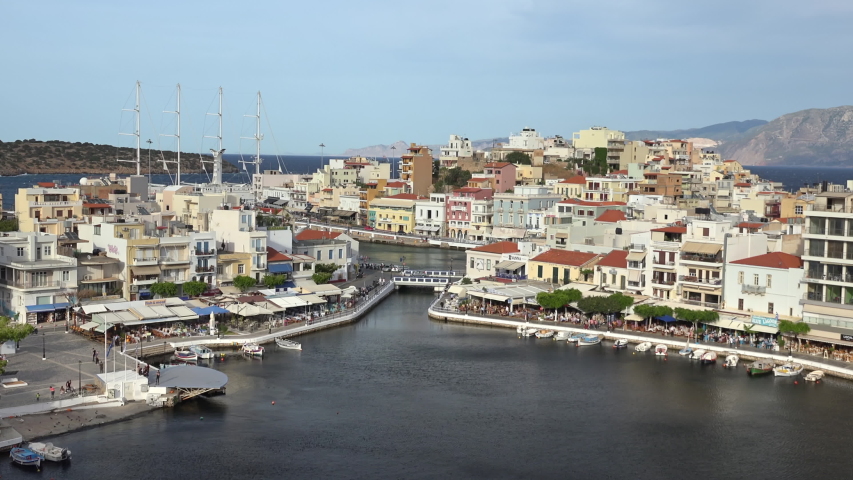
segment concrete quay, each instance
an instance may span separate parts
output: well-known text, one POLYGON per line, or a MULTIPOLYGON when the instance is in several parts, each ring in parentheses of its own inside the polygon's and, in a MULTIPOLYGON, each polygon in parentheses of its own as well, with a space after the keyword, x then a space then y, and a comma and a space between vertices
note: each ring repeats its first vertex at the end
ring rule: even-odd
MULTIPOLYGON (((439 308, 440 297, 428 308, 428 316, 435 320, 462 323, 484 325, 515 329, 523 325, 558 331, 598 335, 608 340, 623 338, 633 344, 649 342, 654 345, 663 344, 676 353, 686 345, 686 340, 643 332, 613 330, 609 332, 551 322, 525 321, 506 317, 465 313, 439 308)), ((749 346, 729 347, 714 343, 691 342, 691 346, 713 351, 721 354, 735 353, 743 360, 769 359, 779 364, 788 362, 789 355, 783 351, 775 352, 759 349, 749 346)), ((853 370, 848 363, 830 359, 818 358, 793 352, 794 360, 808 370, 822 370, 828 375, 853 380, 853 370)))

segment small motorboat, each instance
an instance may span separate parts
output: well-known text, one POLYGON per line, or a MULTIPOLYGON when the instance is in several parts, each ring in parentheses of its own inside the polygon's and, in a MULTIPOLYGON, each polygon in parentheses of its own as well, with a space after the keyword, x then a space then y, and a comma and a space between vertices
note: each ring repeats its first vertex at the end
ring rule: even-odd
POLYGON ((263 356, 264 352, 264 347, 253 343, 248 344, 244 344, 241 349, 243 354, 254 356, 263 356))
POLYGON ((730 354, 725 357, 724 367, 729 367, 731 368, 736 367, 739 361, 739 356, 735 354, 730 354))
POLYGON ((748 374, 754 376, 762 375, 771 373, 775 365, 772 361, 766 360, 756 360, 746 366, 748 374))
POLYGON ((518 334, 521 334, 525 332, 527 328, 527 326, 522 324, 518 326, 516 331, 517 331, 518 334))
POLYGON ((626 348, 628 344, 628 343, 627 339, 621 338, 614 340, 613 348, 626 348))
POLYGON ((571 332, 567 331, 558 331, 553 338, 555 339, 553 340, 568 340, 571 335, 571 332))
POLYGON ((581 333, 572 333, 567 340, 568 343, 576 343, 582 338, 587 335, 581 333))
POLYGON ((655 348, 654 352, 656 356, 667 356, 667 352, 668 348, 667 345, 663 344, 659 344, 655 346, 655 348))
POLYGON ((825 375, 824 371, 819 370, 815 370, 806 375, 804 378, 807 381, 811 381, 816 382, 822 379, 825 375))
POLYGON ((652 348, 652 344, 649 342, 644 342, 642 343, 641 343, 635 347, 635 351, 640 352, 645 352, 652 348))
POLYGON ((802 364, 791 362, 789 362, 782 365, 775 367, 773 370, 775 376, 786 377, 791 377, 795 376, 800 375, 804 368, 802 364))
POLYGON ((302 350, 301 343, 282 338, 276 338, 275 341, 277 346, 285 349, 302 350))
POLYGON ((692 360, 700 360, 702 355, 707 352, 706 351, 705 349, 695 349, 689 357, 692 360))
POLYGON ((716 363, 717 359, 717 353, 713 351, 707 351, 701 355, 700 359, 699 359, 702 364, 711 364, 716 363))
POLYGON ((71 459, 71 451, 67 449, 55 446, 51 443, 30 442, 26 447, 36 453, 41 459, 56 462, 66 461, 71 459))
POLYGON ((198 359, 210 359, 214 357, 214 352, 210 349, 206 347, 199 345, 193 345, 189 347, 189 351, 196 354, 198 359))
POLYGON ((682 356, 691 356, 693 352, 694 351, 692 347, 686 346, 688 347, 682 348, 684 349, 679 350, 678 354, 682 356))
POLYGON ((198 360, 198 355, 190 350, 176 350, 174 353, 175 359, 186 362, 192 362, 198 360))
POLYGON ((578 339, 576 346, 583 346, 596 345, 601 343, 601 337, 596 335, 590 335, 588 336, 584 336, 578 339))
POLYGON ((543 329, 544 330, 540 330, 535 334, 537 338, 550 338, 554 336, 554 332, 553 330, 543 329))
POLYGON ((11 448, 10 455, 13 462, 23 466, 33 466, 40 468, 42 459, 38 454, 27 448, 21 447, 11 448))
POLYGON ((526 329, 522 334, 522 336, 527 337, 534 336, 539 330, 540 329, 529 327, 531 328, 526 328, 526 329))

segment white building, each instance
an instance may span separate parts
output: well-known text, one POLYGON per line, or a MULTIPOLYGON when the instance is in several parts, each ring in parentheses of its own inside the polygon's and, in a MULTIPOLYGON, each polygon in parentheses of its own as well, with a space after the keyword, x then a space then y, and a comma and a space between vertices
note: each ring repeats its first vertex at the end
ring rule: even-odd
POLYGON ((527 150, 544 150, 545 146, 545 140, 534 128, 525 127, 518 135, 510 135, 508 145, 504 148, 508 149, 527 150))
POLYGON ((224 246, 226 252, 249 252, 252 257, 250 271, 243 274, 254 277, 259 283, 266 273, 267 236, 265 231, 256 230, 255 211, 237 210, 214 210, 211 217, 211 231, 215 232, 217 243, 220 249, 224 246))
POLYGON ((446 202, 447 194, 432 193, 429 200, 419 200, 415 201, 415 232, 422 235, 435 236, 446 236, 446 202))
POLYGON ((803 260, 799 257, 781 252, 772 252, 729 262, 726 266, 724 295, 726 308, 730 310, 735 309, 750 315, 772 317, 778 314, 788 317, 800 317, 802 313, 800 281, 804 278, 803 260))
POLYGON ((473 156, 473 151, 471 142, 468 138, 464 138, 458 135, 451 134, 447 145, 441 147, 439 159, 442 167, 451 168, 457 167, 458 158, 469 158, 473 156))

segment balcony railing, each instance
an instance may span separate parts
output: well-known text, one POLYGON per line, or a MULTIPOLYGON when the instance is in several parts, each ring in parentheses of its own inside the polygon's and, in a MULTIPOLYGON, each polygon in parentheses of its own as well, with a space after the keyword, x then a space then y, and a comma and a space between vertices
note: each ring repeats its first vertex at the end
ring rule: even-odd
POLYGON ((0 279, 0 284, 16 288, 26 289, 45 288, 57 288, 61 287, 65 284, 60 281, 47 280, 41 281, 16 281, 12 279, 0 279))
POLYGON ((766 292, 766 286, 751 285, 743 284, 742 287, 742 293, 753 294, 764 295, 766 292))
POLYGON ((703 302, 698 300, 682 299, 682 303, 710 308, 720 308, 720 302, 703 302))
POLYGON ((809 210, 815 211, 832 212, 845 213, 849 213, 850 209, 846 209, 844 205, 842 204, 820 205, 822 204, 811 204, 809 210))
POLYGON ((663 285, 667 285, 671 286, 675 284, 675 280, 668 280, 656 277, 652 277, 651 282, 651 283, 656 284, 663 285))
POLYGON ((818 280, 822 280, 838 282, 849 282, 853 283, 853 275, 833 274, 824 274, 816 272, 811 272, 807 271, 803 276, 808 279, 818 280))
POLYGON ((652 257, 653 259, 653 264, 658 265, 671 266, 675 266, 675 262, 674 261, 666 260, 662 260, 657 257, 652 257))
POLYGON ((718 278, 701 278, 697 276, 685 275, 679 276, 679 280, 683 282, 698 283, 708 285, 718 286, 722 284, 722 279, 718 278))
POLYGON ((262 253, 266 252, 266 247, 262 246, 255 246, 253 250, 254 252, 258 253, 262 253))
POLYGON ((715 256, 697 254, 683 253, 679 256, 682 260, 693 261, 705 262, 710 263, 722 263, 721 257, 714 255, 715 256))
POLYGON ((136 257, 131 259, 131 265, 140 265, 144 263, 155 263, 159 260, 158 259, 157 257, 136 257))
POLYGON ((187 257, 177 256, 161 256, 160 258, 160 262, 163 263, 186 263, 190 261, 187 257))
POLYGON ((216 251, 215 249, 207 250, 202 250, 196 249, 195 251, 195 255, 198 256, 205 256, 216 255, 216 251))
POLYGON ((216 269, 215 268, 214 266, 206 266, 196 265, 195 267, 195 271, 198 272, 212 272, 216 269))

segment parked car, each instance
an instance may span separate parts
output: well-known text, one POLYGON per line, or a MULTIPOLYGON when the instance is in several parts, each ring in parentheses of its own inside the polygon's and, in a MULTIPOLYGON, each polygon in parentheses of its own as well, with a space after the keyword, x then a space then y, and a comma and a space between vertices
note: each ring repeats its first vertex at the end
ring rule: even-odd
POLYGON ((372 231, 375 230, 374 227, 368 226, 366 226, 365 225, 364 230, 368 231, 372 231))
POLYGON ((211 297, 223 295, 221 290, 217 288, 212 288, 214 289, 209 289, 200 295, 203 295, 201 296, 211 297))

